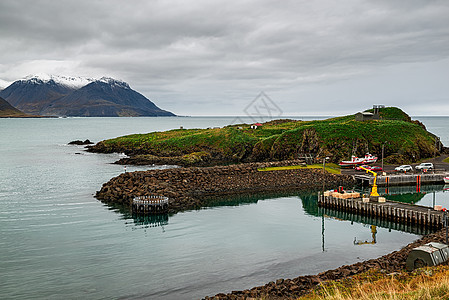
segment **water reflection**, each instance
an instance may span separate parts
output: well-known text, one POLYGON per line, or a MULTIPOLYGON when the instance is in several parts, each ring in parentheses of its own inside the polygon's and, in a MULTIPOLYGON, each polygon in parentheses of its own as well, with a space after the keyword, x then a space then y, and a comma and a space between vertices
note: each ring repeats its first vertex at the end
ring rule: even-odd
MULTIPOLYGON (((399 224, 389 221, 332 210, 331 209, 318 207, 318 203, 317 190, 310 190, 298 192, 291 191, 287 192, 255 193, 244 194, 229 196, 209 196, 203 200, 208 205, 202 209, 210 209, 215 207, 236 206, 256 204, 260 201, 285 197, 298 197, 298 202, 301 203, 305 214, 314 217, 318 217, 322 219, 322 250, 325 251, 324 243, 325 227, 325 219, 330 218, 341 221, 350 221, 352 225, 354 222, 375 227, 370 227, 372 235, 372 240, 362 240, 356 239, 353 243, 357 245, 366 244, 375 244, 376 240, 375 236, 377 227, 406 232, 421 235, 426 235, 433 230, 409 225, 399 224)), ((387 196, 389 200, 422 205, 422 199, 427 195, 432 193, 434 201, 428 206, 435 205, 435 194, 442 193, 447 186, 439 185, 426 185, 421 187, 421 191, 416 193, 416 187, 404 186, 385 188, 379 189, 379 194, 387 196)), ((164 226, 169 224, 169 214, 151 215, 143 215, 133 214, 128 207, 118 204, 108 206, 109 208, 122 214, 122 218, 126 220, 126 224, 135 228, 141 228, 160 227, 164 230, 164 226)), ((365 190, 357 189, 362 192, 369 192, 365 190)))
MULTIPOLYGON (((436 202, 438 192, 439 193, 447 193, 449 190, 447 185, 443 185, 431 185, 409 186, 378 187, 378 193, 383 196, 385 196, 389 200, 401 202, 406 203, 423 205, 425 206, 434 207, 436 202), (423 198, 428 194, 432 194, 432 201, 422 202, 423 198)), ((363 193, 369 193, 369 189, 357 188, 356 190, 363 193)))
POLYGON ((168 225, 169 216, 168 214, 164 214, 146 215, 132 214, 133 225, 136 227, 144 228, 157 227, 168 225))
POLYGON ((354 245, 359 245, 372 244, 376 244, 377 226, 373 225, 370 225, 371 233, 372 240, 357 240, 356 236, 354 239, 354 245))
POLYGON ((230 206, 236 206, 252 204, 257 204, 259 200, 263 200, 279 198, 284 197, 296 196, 299 194, 296 192, 263 192, 259 193, 245 193, 237 195, 224 196, 222 195, 218 196, 214 196, 208 195, 203 201, 208 205, 203 209, 207 209, 215 207, 230 206))
POLYGON ((140 215, 132 212, 131 208, 125 205, 116 203, 107 204, 109 209, 113 210, 122 215, 121 219, 124 219, 126 225, 131 227, 134 229, 145 228, 143 229, 154 227, 162 227, 163 231, 165 225, 168 225, 169 218, 169 214, 140 215))

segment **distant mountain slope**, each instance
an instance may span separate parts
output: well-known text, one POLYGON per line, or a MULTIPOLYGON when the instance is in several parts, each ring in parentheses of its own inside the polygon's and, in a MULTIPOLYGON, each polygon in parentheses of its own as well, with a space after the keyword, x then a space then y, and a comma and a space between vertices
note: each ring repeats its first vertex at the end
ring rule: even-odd
POLYGON ((60 114, 70 116, 157 116, 175 116, 170 112, 160 109, 156 105, 141 94, 131 89, 127 83, 109 78, 102 78, 91 83, 53 102, 43 113, 47 115, 60 114))
POLYGON ((48 80, 44 80, 38 77, 37 77, 16 81, 0 92, 0 97, 5 99, 16 108, 24 112, 34 114, 40 114, 43 109, 51 104, 55 100, 60 98, 74 91, 76 89, 56 82, 52 79, 48 80))
POLYGON ((30 115, 25 114, 12 106, 7 101, 0 97, 0 117, 30 117, 30 115))
POLYGON ((48 116, 93 116, 97 117, 104 116, 110 117, 121 116, 174 116, 174 114, 161 109, 143 95, 131 89, 127 83, 110 78, 104 77, 98 80, 89 78, 56 76, 52 75, 39 75, 20 80, 15 82, 2 91, 0 91, 0 96, 7 100, 10 104, 24 112, 48 116))

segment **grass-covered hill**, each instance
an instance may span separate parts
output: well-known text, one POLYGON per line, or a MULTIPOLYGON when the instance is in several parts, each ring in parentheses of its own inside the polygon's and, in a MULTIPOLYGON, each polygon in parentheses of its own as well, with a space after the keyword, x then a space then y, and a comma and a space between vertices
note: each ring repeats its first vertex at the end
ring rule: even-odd
POLYGON ((205 129, 182 129, 125 136, 103 141, 92 147, 91 151, 108 153, 115 152, 122 152, 156 164, 159 160, 168 163, 167 159, 174 159, 178 163, 185 164, 218 163, 296 159, 303 153, 310 153, 319 158, 329 156, 334 163, 344 159, 349 159, 352 153, 360 156, 368 152, 380 156, 382 144, 385 144, 384 155, 386 162, 397 163, 406 163, 434 156, 435 147, 434 135, 426 131, 423 125, 416 121, 412 121, 408 115, 398 108, 388 107, 380 110, 381 120, 355 121, 354 115, 314 121, 276 120, 265 123, 256 129, 251 129, 249 124, 230 125, 223 128, 205 129))

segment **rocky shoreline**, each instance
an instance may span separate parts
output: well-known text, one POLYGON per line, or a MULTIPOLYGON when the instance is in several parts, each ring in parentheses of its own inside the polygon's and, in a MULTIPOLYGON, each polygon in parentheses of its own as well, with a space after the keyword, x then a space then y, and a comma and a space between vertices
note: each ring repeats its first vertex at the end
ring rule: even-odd
POLYGON ((297 191, 315 189, 322 187, 324 181, 327 187, 343 186, 351 188, 354 184, 353 177, 346 175, 339 175, 324 173, 322 169, 297 169, 273 171, 258 171, 258 169, 268 167, 297 165, 302 162, 295 160, 288 161, 265 163, 250 163, 226 166, 178 168, 158 170, 140 171, 129 173, 124 173, 112 179, 103 185, 100 191, 96 192, 96 198, 107 203, 118 203, 130 206, 134 197, 148 195, 159 195, 169 197, 169 213, 174 213, 185 210, 198 209, 207 205, 208 197, 254 193, 292 191, 297 191))
POLYGON ((405 270, 407 257, 412 249, 429 242, 437 242, 444 243, 445 239, 445 230, 443 229, 435 233, 427 235, 397 251, 390 253, 379 258, 356 263, 351 265, 346 265, 314 275, 301 276, 291 279, 279 279, 264 285, 241 291, 233 291, 227 294, 221 293, 211 297, 208 296, 204 298, 208 300, 239 299, 254 299, 258 298, 269 299, 293 299, 304 295, 308 293, 315 287, 327 280, 339 280, 349 278, 354 275, 363 273, 373 269, 378 269, 381 273, 390 274, 405 270))

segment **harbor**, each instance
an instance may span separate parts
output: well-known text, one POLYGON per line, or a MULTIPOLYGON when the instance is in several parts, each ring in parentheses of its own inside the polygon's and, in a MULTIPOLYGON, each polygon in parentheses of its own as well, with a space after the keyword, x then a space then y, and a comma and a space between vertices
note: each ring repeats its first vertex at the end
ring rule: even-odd
POLYGON ((394 201, 388 200, 383 197, 367 197, 359 193, 354 192, 348 193, 333 192, 327 191, 318 195, 318 206, 325 208, 377 219, 382 219, 391 222, 414 226, 418 226, 433 229, 438 229, 443 227, 445 219, 446 213, 440 205, 432 208, 425 206, 415 205, 394 201))

